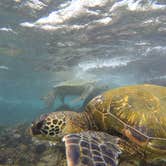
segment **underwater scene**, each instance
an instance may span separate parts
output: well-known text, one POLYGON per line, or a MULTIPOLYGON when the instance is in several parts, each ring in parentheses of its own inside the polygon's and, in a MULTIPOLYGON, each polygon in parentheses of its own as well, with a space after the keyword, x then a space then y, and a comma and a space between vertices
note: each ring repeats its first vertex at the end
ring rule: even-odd
POLYGON ((0 166, 85 166, 166 166, 166 0, 0 0, 0 166))

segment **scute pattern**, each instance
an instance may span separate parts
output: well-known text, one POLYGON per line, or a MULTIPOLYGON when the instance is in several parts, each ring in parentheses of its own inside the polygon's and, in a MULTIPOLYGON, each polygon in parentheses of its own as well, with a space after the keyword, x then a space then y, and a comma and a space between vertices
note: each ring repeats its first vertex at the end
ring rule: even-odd
POLYGON ((95 122, 99 127, 100 130, 105 131, 111 134, 115 134, 121 137, 123 136, 128 138, 132 142, 142 147, 146 152, 151 151, 156 154, 160 153, 166 153, 166 136, 166 87, 148 84, 141 85, 127 86, 110 90, 96 97, 89 102, 87 106, 89 113, 93 115, 93 118, 95 122))
MULTIPOLYGON (((150 137, 166 138, 166 102, 165 98, 166 94, 166 88, 161 86, 150 85, 144 84, 146 85, 142 85, 128 86, 119 88, 107 91, 101 95, 93 99, 87 106, 90 107, 93 114, 96 119, 97 123, 105 124, 102 119, 98 118, 99 111, 104 117, 108 117, 108 119, 113 120, 109 117, 116 117, 116 119, 123 122, 125 126, 124 127, 128 126, 138 131, 149 138, 150 137)), ((104 127, 108 127, 107 125, 103 125, 104 127)))

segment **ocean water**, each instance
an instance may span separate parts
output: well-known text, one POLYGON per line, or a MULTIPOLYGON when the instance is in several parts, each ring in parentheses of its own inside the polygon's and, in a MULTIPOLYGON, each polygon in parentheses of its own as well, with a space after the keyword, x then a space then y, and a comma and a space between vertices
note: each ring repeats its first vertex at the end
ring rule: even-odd
MULTIPOLYGON (((81 82, 96 81, 95 87, 98 93, 103 91, 107 89, 127 85, 146 83, 151 83, 166 86, 166 0, 0 0, 0 126, 11 126, 25 123, 29 123, 40 114, 54 110, 59 107, 64 108, 68 106, 79 111, 83 104, 83 100, 70 104, 74 97, 66 90, 67 96, 65 99, 65 107, 59 99, 55 102, 53 109, 48 109, 45 103, 41 98, 48 95, 51 90, 52 93, 54 87, 68 83, 65 81, 71 81, 73 86, 81 82)), ((94 97, 97 93, 93 93, 90 97, 94 97)), ((0 155, 0 164, 3 163, 0 155)), ((79 93, 75 95, 79 98, 79 93)), ((21 164, 26 166, 26 163, 21 164)))
POLYGON ((31 121, 36 116, 49 110, 44 110, 45 105, 41 98, 49 92, 53 87, 64 81, 71 80, 99 80, 98 86, 106 85, 110 88, 133 84, 146 83, 144 82, 166 85, 166 15, 166 2, 162 0, 92 0, 32 0, 1 0, 0 3, 0 125, 13 124, 21 122, 31 121))

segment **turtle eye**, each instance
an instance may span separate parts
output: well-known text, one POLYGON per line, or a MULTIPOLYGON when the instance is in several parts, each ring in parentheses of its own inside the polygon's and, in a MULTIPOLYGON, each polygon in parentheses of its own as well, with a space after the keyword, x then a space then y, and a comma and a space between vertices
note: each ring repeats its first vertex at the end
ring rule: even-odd
POLYGON ((41 121, 37 123, 36 126, 37 129, 41 129, 43 125, 43 122, 45 121, 41 121))

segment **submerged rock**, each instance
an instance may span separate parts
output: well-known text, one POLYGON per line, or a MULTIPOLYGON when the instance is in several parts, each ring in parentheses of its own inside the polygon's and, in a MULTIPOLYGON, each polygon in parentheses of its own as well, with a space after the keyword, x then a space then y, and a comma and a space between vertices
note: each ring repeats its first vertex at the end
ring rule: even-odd
POLYGON ((51 146, 46 142, 40 142, 37 144, 34 142, 27 132, 27 127, 28 129, 29 124, 23 124, 16 126, 13 128, 3 128, 3 132, 0 132, 0 165, 11 166, 11 165, 18 166, 47 166, 54 166, 56 165, 61 166, 62 161, 65 161, 65 153, 64 148, 60 146, 56 147, 57 146, 51 146))

